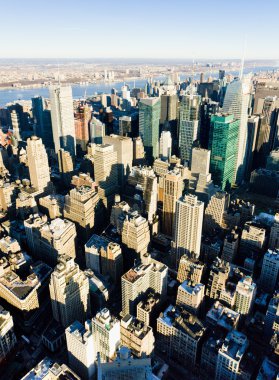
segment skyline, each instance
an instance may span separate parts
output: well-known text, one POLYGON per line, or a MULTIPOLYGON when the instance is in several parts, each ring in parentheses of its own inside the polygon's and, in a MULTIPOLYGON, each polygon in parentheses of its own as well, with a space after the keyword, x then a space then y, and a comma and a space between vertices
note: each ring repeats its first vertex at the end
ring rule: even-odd
POLYGON ((192 60, 207 59, 240 59, 243 54, 244 40, 247 40, 245 59, 279 59, 274 42, 279 36, 276 17, 279 5, 275 0, 270 0, 268 9, 262 8, 260 0, 244 2, 236 0, 233 5, 224 7, 222 0, 213 0, 210 5, 204 0, 197 5, 194 1, 175 0, 170 8, 167 1, 153 1, 151 5, 145 0, 133 6, 126 0, 119 2, 108 0, 102 6, 96 1, 81 0, 78 5, 72 0, 68 1, 66 6, 65 0, 55 4, 55 9, 44 7, 33 0, 29 0, 27 4, 17 0, 12 3, 2 1, 1 10, 6 16, 0 26, 0 33, 6 37, 2 42, 0 58, 16 58, 63 59, 67 58, 94 59, 188 59, 192 60), (263 27, 268 22, 268 31, 263 34, 263 27), (14 23, 11 29, 11 17, 14 23))

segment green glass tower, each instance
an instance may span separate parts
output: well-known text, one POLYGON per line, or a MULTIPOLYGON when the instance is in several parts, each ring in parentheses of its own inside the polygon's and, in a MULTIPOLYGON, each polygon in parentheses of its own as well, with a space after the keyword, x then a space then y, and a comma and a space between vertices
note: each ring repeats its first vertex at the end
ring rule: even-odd
POLYGON ((146 158, 149 164, 153 163, 154 159, 158 158, 159 154, 159 124, 161 109, 161 102, 160 98, 153 97, 155 98, 150 98, 142 99, 139 103, 139 132, 143 140, 145 150, 146 154, 146 158))
POLYGON ((211 123, 209 139, 209 148, 211 151, 210 170, 214 183, 222 188, 222 190, 229 190, 234 182, 235 184, 238 147, 239 128, 240 122, 239 120, 235 120, 233 115, 223 114, 216 114, 211 117, 211 123))

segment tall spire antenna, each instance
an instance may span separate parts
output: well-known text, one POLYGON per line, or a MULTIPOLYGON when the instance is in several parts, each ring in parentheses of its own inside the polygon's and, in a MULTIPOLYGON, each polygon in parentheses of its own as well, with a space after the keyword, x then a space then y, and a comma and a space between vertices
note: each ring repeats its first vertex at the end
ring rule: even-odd
POLYGON ((57 64, 58 68, 58 80, 59 88, 61 84, 60 81, 60 65, 58 60, 57 64))
POLYGON ((244 67, 245 57, 247 42, 247 35, 245 35, 244 39, 243 52, 241 62, 240 70, 239 75, 240 79, 242 79, 243 75, 244 67))

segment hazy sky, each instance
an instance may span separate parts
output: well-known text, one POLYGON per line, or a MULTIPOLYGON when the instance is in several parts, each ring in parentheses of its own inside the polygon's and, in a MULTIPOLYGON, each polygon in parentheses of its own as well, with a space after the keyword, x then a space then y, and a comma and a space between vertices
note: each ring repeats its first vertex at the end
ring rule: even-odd
POLYGON ((247 38, 246 58, 279 59, 279 0, 98 0, 0 0, 0 58, 20 57, 57 58, 86 58, 108 57, 123 58, 238 58, 242 55, 245 37, 247 38))

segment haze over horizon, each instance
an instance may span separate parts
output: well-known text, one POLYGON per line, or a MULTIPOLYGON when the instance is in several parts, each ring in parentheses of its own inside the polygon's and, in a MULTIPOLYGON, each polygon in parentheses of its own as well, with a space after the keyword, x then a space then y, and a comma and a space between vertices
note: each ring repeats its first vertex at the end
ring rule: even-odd
POLYGON ((225 59, 239 59, 243 54, 245 38, 247 42, 245 60, 270 59, 279 59, 279 55, 273 42, 279 37, 277 18, 279 3, 275 0, 271 0, 268 7, 262 7, 262 0, 244 1, 237 0, 228 7, 220 0, 213 0, 209 3, 203 0, 198 4, 194 1, 175 0, 171 4, 165 0, 148 2, 147 0, 132 4, 127 0, 119 2, 107 0, 102 3, 96 1, 82 0, 77 4, 74 0, 55 2, 55 8, 52 1, 48 7, 34 0, 23 3, 19 0, 11 2, 2 1, 1 10, 3 15, 13 15, 13 27, 11 27, 11 17, 4 17, 0 26, 0 33, 3 37, 0 54, 0 58, 65 59, 174 59, 178 60, 225 59), (266 32, 262 33, 265 26, 266 32))

